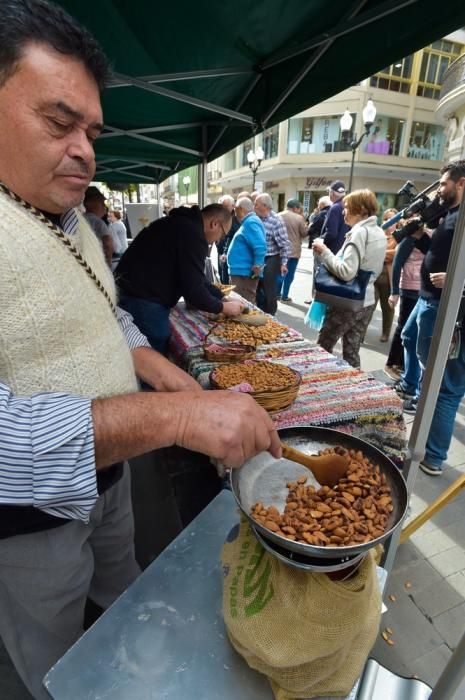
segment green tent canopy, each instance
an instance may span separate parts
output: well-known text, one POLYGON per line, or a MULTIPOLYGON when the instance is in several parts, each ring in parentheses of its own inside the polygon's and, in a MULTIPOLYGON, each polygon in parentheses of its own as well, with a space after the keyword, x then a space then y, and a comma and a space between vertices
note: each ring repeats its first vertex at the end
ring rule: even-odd
POLYGON ((218 3, 211 0, 181 1, 171 5, 145 0, 60 0, 60 4, 93 32, 111 60, 116 76, 103 98, 105 130, 97 142, 98 178, 106 181, 161 182, 173 173, 199 163, 212 160, 257 133, 335 94, 465 24, 465 3, 461 0, 450 0, 443 6, 432 0, 332 0, 237 0, 233 3, 218 3))

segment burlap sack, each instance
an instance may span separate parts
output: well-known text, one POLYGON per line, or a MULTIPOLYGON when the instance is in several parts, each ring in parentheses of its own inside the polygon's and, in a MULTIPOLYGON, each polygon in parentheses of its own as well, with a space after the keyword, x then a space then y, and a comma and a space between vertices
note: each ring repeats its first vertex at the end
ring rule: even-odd
POLYGON ((381 609, 381 598, 376 574, 375 551, 370 550, 356 574, 347 581, 332 581, 325 574, 311 573, 288 566, 264 550, 254 536, 247 522, 243 519, 239 527, 232 530, 222 551, 223 579, 223 613, 230 641, 251 667, 267 675, 277 700, 304 699, 320 696, 347 696, 361 673, 379 628, 381 609))

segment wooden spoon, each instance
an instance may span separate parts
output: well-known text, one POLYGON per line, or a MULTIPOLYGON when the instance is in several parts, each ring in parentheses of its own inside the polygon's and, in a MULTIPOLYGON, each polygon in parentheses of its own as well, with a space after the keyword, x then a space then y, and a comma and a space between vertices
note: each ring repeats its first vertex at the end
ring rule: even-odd
POLYGON ((337 454, 311 455, 306 454, 284 443, 281 443, 283 457, 291 461, 301 464, 310 470, 321 485, 333 486, 345 475, 349 463, 347 457, 337 454))

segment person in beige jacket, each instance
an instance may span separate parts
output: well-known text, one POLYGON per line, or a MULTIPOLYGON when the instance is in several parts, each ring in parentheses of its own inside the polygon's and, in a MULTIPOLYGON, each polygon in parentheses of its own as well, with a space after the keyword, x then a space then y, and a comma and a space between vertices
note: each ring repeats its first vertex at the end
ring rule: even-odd
POLYGON ((353 191, 343 199, 344 219, 351 228, 345 236, 345 241, 341 249, 335 254, 326 246, 321 238, 314 241, 313 249, 321 258, 322 262, 333 275, 344 281, 352 281, 360 269, 371 272, 365 295, 364 306, 361 310, 350 310, 331 305, 328 310, 317 340, 318 344, 330 353, 341 337, 343 357, 353 367, 360 368, 359 348, 375 305, 374 282, 380 274, 384 262, 387 242, 384 232, 377 224, 376 214, 378 206, 375 194, 367 189, 353 191))
POLYGON ((286 210, 277 214, 283 220, 286 227, 289 240, 291 247, 291 252, 288 259, 286 275, 278 277, 278 299, 284 303, 291 303, 292 299, 289 296, 290 287, 293 281, 298 263, 301 256, 302 241, 307 235, 307 231, 304 219, 302 213, 302 205, 298 199, 290 199, 287 201, 286 210))

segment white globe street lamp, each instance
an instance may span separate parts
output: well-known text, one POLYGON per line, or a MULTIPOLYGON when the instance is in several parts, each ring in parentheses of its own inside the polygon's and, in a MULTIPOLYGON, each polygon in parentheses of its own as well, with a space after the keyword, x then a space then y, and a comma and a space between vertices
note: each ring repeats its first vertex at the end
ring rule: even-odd
POLYGON ((247 154, 247 159, 248 163, 253 175, 252 188, 252 192, 255 188, 256 173, 261 163, 264 158, 264 151, 260 145, 254 152, 251 148, 247 154))
POLYGON ((183 177, 183 184, 185 188, 186 204, 188 203, 188 193, 191 181, 191 179, 189 175, 187 175, 183 177))
POLYGON ((372 100, 369 99, 362 112, 365 130, 357 141, 356 135, 353 141, 349 142, 353 121, 352 117, 347 107, 339 122, 343 139, 346 143, 350 143, 352 154, 349 180, 348 191, 350 192, 352 188, 353 173, 355 153, 362 141, 364 136, 368 136, 376 117, 376 108, 372 100))

